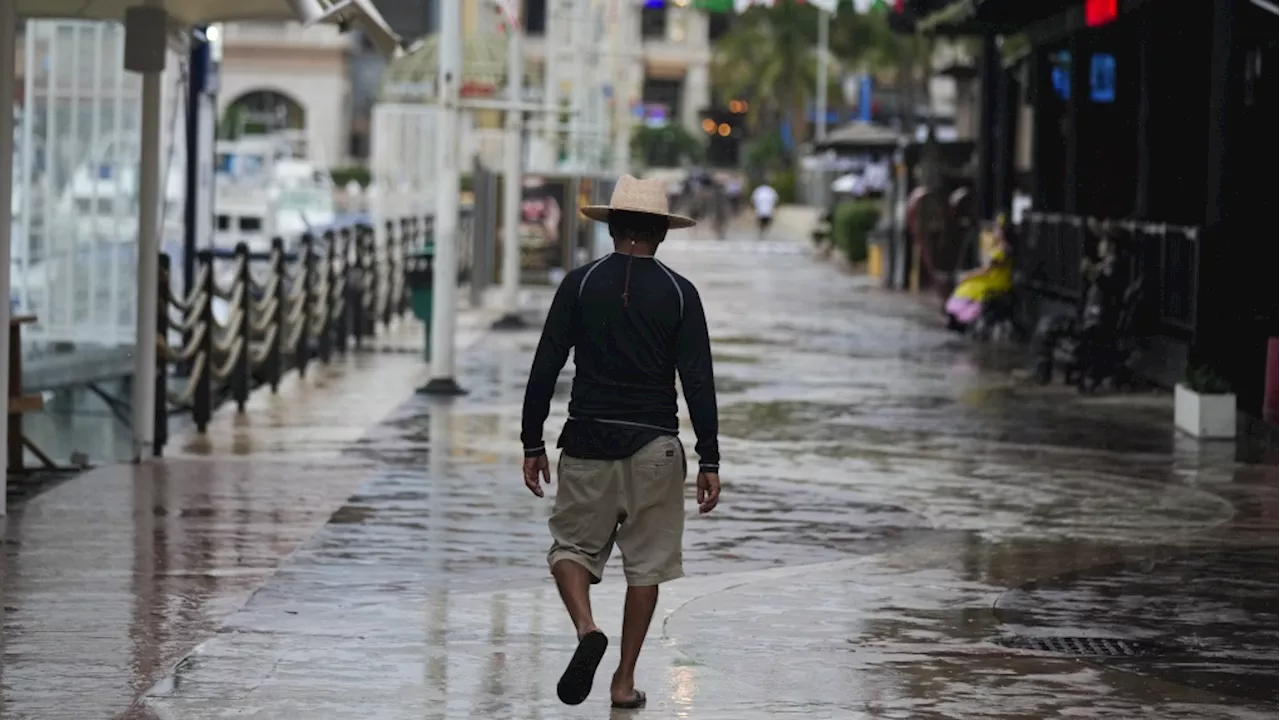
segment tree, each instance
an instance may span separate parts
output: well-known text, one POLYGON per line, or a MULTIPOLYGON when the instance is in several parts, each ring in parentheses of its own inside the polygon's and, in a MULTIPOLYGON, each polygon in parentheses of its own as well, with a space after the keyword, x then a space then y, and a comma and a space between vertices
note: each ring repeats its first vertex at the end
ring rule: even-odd
POLYGON ((661 127, 651 127, 640 125, 634 128, 631 139, 631 153, 642 167, 679 167, 686 161, 696 162, 701 160, 703 155, 703 146, 680 124, 671 124, 661 127))
POLYGON ((793 137, 802 139, 807 123, 805 110, 813 96, 817 73, 816 50, 818 11, 814 6, 784 0, 771 7, 754 5, 738 18, 735 24, 716 44, 711 65, 712 79, 721 97, 748 100, 748 121, 757 136, 778 135, 785 121, 790 121, 793 137))

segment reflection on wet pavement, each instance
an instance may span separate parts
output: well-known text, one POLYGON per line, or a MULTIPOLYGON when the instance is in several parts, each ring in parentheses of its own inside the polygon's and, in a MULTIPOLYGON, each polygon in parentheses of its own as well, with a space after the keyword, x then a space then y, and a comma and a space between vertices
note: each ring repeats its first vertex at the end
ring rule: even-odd
MULTIPOLYGON (((677 244, 665 251, 671 265, 699 283, 712 323, 722 414, 725 499, 715 514, 687 520, 685 578, 666 586, 639 673, 651 705, 636 717, 744 720, 778 716, 858 718, 1263 718, 1276 714, 1276 465, 1273 451, 1260 465, 1173 438, 1169 398, 1151 393, 1083 398, 1068 390, 1025 386, 1007 371, 1020 363, 1007 349, 970 347, 945 334, 927 306, 877 289, 798 252, 769 255, 685 252, 677 244), (1139 660, 1090 660, 999 645, 1008 636, 1106 638, 1150 641, 1171 652, 1139 660)), ((530 497, 519 479, 518 412, 535 333, 488 334, 462 356, 464 397, 445 403, 410 394, 422 368, 410 354, 361 356, 364 373, 332 381, 348 387, 278 404, 260 448, 268 461, 187 460, 67 484, 30 503, 8 527, 5 646, 0 717, 111 717, 145 694, 128 716, 170 718, 610 718, 603 693, 577 709, 559 706, 553 687, 574 640, 545 567, 547 501, 530 497), (91 534, 68 530, 89 517, 91 534), (75 656, 74 672, 56 664, 75 656)), ((623 587, 615 565, 593 595, 599 619, 616 639, 623 587)), ((249 435, 228 430, 201 452, 224 456, 249 435)), ((567 369, 546 434, 552 439, 564 419, 567 369)))

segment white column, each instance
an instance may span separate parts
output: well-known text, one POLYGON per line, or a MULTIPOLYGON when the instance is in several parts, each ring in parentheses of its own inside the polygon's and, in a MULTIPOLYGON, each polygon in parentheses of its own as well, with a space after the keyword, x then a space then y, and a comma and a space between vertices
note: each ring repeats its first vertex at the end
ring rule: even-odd
POLYGON ((555 168, 557 160, 557 148, 559 113, 559 85, 560 57, 562 51, 564 13, 560 10, 564 0, 547 0, 547 18, 544 39, 544 114, 542 135, 549 158, 548 167, 539 170, 555 168))
POLYGON ((138 187, 138 209, 136 329, 133 386, 133 453, 135 462, 139 462, 152 451, 154 444, 154 408, 159 399, 155 395, 157 360, 158 256, 160 249, 159 216, 161 197, 162 81, 167 48, 167 16, 160 7, 131 7, 126 14, 125 69, 141 73, 140 161, 138 187))
MULTIPOLYGON (((12 102, 15 92, 16 54, 16 4, 10 0, 4 0, 0 5, 0 98, 5 99, 0 105, 0 197, 0 378, 8 387, 10 339, 9 335, 11 284, 11 253, 13 157, 14 153, 13 138, 14 132, 12 102)), ((0 414, 0 462, 7 462, 8 412, 0 414)), ((6 492, 0 492, 0 517, 6 513, 6 492)), ((24 147, 24 157, 31 154, 31 148, 24 147)), ((0 491, 5 490, 5 484, 0 482, 0 491)))
POLYGON ((815 135, 818 140, 825 139, 827 126, 827 108, 829 52, 829 36, 830 14, 824 10, 819 10, 817 83, 815 99, 817 119, 816 117, 815 135))
POLYGON ((459 129, 461 125, 460 90, 462 79, 462 23, 461 0, 442 0, 440 18, 438 76, 437 90, 440 99, 438 133, 440 147, 437 156, 437 193, 434 223, 434 245, 435 251, 433 275, 434 297, 431 325, 431 379, 423 391, 435 394, 458 394, 462 392, 455 380, 455 337, 458 287, 457 271, 458 265, 457 252, 460 202, 459 129))
MULTIPOLYGON (((506 114, 504 149, 502 225, 501 297, 503 315, 494 327, 517 327, 524 326, 519 314, 519 276, 520 270, 519 211, 521 202, 523 149, 522 142, 523 110, 512 108, 506 114)), ((508 101, 515 103, 523 102, 524 48, 522 23, 513 23, 509 33, 507 73, 508 77, 508 101)))
POLYGON ((569 15, 572 36, 570 45, 573 58, 577 58, 572 84, 569 150, 570 168, 574 171, 580 171, 584 164, 584 144, 587 120, 588 86, 590 82, 590 45, 587 35, 589 24, 589 3, 585 0, 573 0, 572 11, 569 15))
POLYGON ((682 105, 680 117, 671 119, 675 122, 680 122, 686 130, 696 137, 702 136, 700 112, 710 104, 710 80, 708 63, 700 60, 690 65, 686 73, 682 95, 682 105))

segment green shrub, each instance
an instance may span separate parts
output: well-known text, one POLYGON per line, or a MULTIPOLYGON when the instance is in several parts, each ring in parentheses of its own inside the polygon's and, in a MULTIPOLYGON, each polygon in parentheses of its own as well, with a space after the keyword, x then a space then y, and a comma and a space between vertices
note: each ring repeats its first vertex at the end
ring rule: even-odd
POLYGON ((831 226, 833 244, 840 249, 850 262, 862 262, 866 260, 868 252, 868 237, 878 222, 880 214, 880 203, 874 200, 846 200, 839 203, 834 211, 831 226))
POLYGON ((1203 364, 1193 364, 1188 366, 1186 373, 1186 385, 1193 391, 1199 394, 1205 395, 1228 394, 1232 391, 1230 382, 1216 372, 1213 368, 1203 364))
POLYGON ((371 174, 368 168, 360 166, 345 166, 331 169, 330 173, 333 181, 336 187, 343 188, 353 179, 363 187, 367 187, 371 181, 371 174))

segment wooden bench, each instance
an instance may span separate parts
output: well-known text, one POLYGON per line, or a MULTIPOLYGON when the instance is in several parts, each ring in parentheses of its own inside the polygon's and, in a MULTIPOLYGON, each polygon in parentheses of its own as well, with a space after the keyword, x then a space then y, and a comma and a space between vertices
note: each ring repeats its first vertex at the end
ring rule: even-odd
MULTIPOLYGON (((22 382, 22 359, 21 326, 36 322, 36 316, 26 315, 10 317, 10 326, 8 413, 8 436, 7 471, 13 473, 25 471, 24 450, 30 444, 23 435, 22 416, 27 413, 38 412, 44 408, 43 396, 38 394, 32 395, 23 395, 22 382)), ((47 466, 52 462, 33 446, 34 451, 47 466)))

